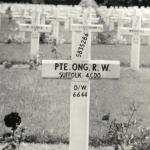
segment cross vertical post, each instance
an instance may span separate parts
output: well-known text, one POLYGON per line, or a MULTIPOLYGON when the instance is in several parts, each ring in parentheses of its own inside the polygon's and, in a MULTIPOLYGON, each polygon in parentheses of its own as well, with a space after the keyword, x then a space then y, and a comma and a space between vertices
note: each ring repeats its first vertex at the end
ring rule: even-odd
MULTIPOLYGON (((131 68, 134 68, 135 70, 139 70, 140 62, 140 49, 141 41, 140 32, 136 32, 134 33, 133 34, 132 38, 131 51, 131 55, 130 60, 131 64, 131 68)), ((141 27, 141 16, 133 16, 132 26, 135 30, 139 30, 141 27)))
MULTIPOLYGON (((77 80, 73 79, 71 83, 71 87, 70 104, 70 141, 69 150, 76 150, 74 149, 83 150, 88 150, 89 136, 89 116, 90 96, 90 80, 87 79, 80 81, 82 79, 77 80), (85 94, 83 95, 87 95, 85 97, 74 95, 76 94, 80 93, 78 92, 85 94), (84 87, 84 89, 79 89, 79 87, 84 87)), ((86 61, 90 60, 91 56, 91 51, 90 53, 91 45, 91 32, 85 27, 83 31, 78 31, 74 30, 72 33, 72 60, 75 60, 79 62, 82 61, 86 61), (84 38, 86 42, 87 43, 83 49, 82 48, 82 47, 80 44, 83 39, 84 38), (83 51, 77 51, 78 47, 80 47, 83 51)), ((87 12, 84 17, 85 17, 83 23, 84 26, 89 25, 90 25, 88 21, 88 16, 87 12)))
MULTIPOLYGON (((37 59, 37 55, 39 54, 39 41, 40 35, 37 29, 35 28, 34 27, 31 33, 31 43, 30 47, 31 51, 30 52, 31 60, 37 59)), ((35 26, 40 24, 40 13, 38 11, 34 11, 36 12, 33 12, 32 21, 32 25, 35 26)))

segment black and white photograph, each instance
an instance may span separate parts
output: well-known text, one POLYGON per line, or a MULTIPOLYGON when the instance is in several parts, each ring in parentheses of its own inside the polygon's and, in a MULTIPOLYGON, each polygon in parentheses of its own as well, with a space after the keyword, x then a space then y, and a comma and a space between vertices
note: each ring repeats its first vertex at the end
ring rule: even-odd
POLYGON ((0 0, 0 150, 150 150, 150 0, 0 0))

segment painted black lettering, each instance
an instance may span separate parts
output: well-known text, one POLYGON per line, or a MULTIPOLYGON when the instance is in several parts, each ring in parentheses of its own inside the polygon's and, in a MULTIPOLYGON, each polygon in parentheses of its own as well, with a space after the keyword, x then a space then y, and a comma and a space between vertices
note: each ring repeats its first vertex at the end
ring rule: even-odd
POLYGON ((86 85, 81 85, 81 89, 83 90, 86 90, 87 85, 86 87, 86 85))
POLYGON ((108 71, 109 68, 109 64, 102 64, 101 67, 102 67, 102 71, 108 71))
POLYGON ((62 77, 63 79, 63 73, 60 72, 59 74, 61 79, 62 77))
POLYGON ((59 65, 58 63, 55 63, 55 69, 56 71, 59 65))
POLYGON ((95 64, 92 65, 92 70, 95 71, 96 71, 96 69, 97 65, 95 64))

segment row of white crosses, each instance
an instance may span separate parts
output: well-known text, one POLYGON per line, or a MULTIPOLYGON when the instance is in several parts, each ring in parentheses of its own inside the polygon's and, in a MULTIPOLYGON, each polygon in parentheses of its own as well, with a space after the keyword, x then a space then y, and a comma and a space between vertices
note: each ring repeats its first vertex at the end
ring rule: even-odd
MULTIPOLYGON (((129 16, 123 17, 118 16, 110 17, 111 18, 113 22, 118 22, 118 29, 117 38, 120 39, 121 37, 121 35, 128 35, 132 36, 131 47, 130 61, 130 65, 133 70, 139 70, 140 62, 140 50, 141 40, 141 36, 145 36, 149 37, 150 35, 150 28, 143 28, 141 24, 141 23, 146 24, 146 23, 150 25, 150 18, 143 18, 142 14, 140 13, 141 11, 141 9, 134 8, 132 11, 128 11, 130 12, 129 16), (127 22, 132 22, 132 27, 123 27, 124 21, 127 22)), ((111 25, 111 22, 107 23, 110 25, 111 25)), ((149 15, 150 17, 150 14, 149 15)))
MULTIPOLYGON (((19 27, 20 25, 19 30, 24 33, 25 32, 31 32, 31 41, 30 56, 31 60, 37 58, 39 54, 39 33, 41 32, 45 33, 47 32, 51 32, 49 33, 53 32, 53 33, 56 38, 56 39, 59 43, 59 21, 64 21, 64 23, 66 19, 65 17, 57 16, 59 15, 53 16, 41 17, 40 12, 36 11, 34 11, 32 18, 31 24, 20 23, 19 25, 19 27), (48 20, 52 20, 53 22, 53 30, 52 32, 52 28, 51 25, 44 25, 46 21, 46 19, 48 20), (45 19, 40 20, 42 19, 39 18, 43 18, 45 19), (41 20, 41 22, 39 21, 41 20)), ((19 16, 16 16, 20 18, 20 14, 19 16)))
POLYGON ((52 29, 51 25, 44 25, 42 24, 41 26, 40 19, 40 12, 36 11, 34 11, 33 14, 31 24, 20 24, 20 31, 27 32, 31 32, 31 36, 30 57, 31 60, 37 60, 37 58, 39 55, 39 45, 40 33, 42 32, 46 33, 50 33, 52 29))
POLYGON ((121 35, 120 34, 119 28, 124 26, 125 24, 130 23, 131 19, 130 17, 126 16, 123 9, 119 8, 120 9, 116 8, 111 8, 109 9, 105 7, 102 7, 102 9, 98 9, 98 11, 104 21, 106 26, 108 26, 110 31, 115 30, 116 30, 115 28, 115 24, 117 24, 117 38, 118 40, 123 39, 121 35))
MULTIPOLYGON (((56 7, 52 6, 48 7, 47 5, 48 8, 47 7, 46 12, 49 7, 50 8, 53 10, 54 9, 55 10, 53 14, 55 14, 52 16, 51 17, 52 21, 53 19, 54 27, 54 35, 56 38, 57 39, 58 39, 57 41, 59 41, 59 35, 58 32, 59 34, 58 30, 59 32, 59 23, 57 22, 63 21, 61 20, 66 21, 67 21, 66 18, 63 18, 57 15, 58 14, 57 11, 59 8, 64 8, 62 6, 60 7, 56 7), (60 21, 55 21, 58 20, 60 21), (55 17, 53 16, 55 15, 55 17)), ((36 6, 40 11, 41 9, 43 13, 44 9, 42 8, 46 8, 46 5, 45 6, 43 5, 42 4, 40 8, 39 5, 36 5, 36 6)), ((79 10, 82 8, 78 7, 74 10, 77 10, 78 13, 78 9, 79 10)), ((20 6, 21 5, 17 5, 16 9, 18 10, 18 9, 20 6)), ((66 11, 71 10, 73 9, 69 9, 66 11)), ((111 12, 111 11, 112 10, 108 11, 111 12)), ((111 9, 113 10, 112 7, 111 9)))
POLYGON ((118 61, 95 60, 91 60, 91 32, 103 32, 103 25, 91 25, 90 19, 88 17, 88 12, 86 9, 84 12, 84 24, 72 24, 72 60, 43 60, 42 65, 42 77, 45 78, 71 79, 70 106, 70 139, 69 150, 88 150, 89 136, 89 121, 90 99, 90 79, 112 78, 117 79, 120 77, 120 62, 118 61))
MULTIPOLYGON (((136 46, 138 47, 138 51, 132 49, 135 49, 133 48, 135 44, 134 43, 132 39, 131 54, 131 68, 135 70, 137 70, 139 69, 140 57, 140 46, 136 46)), ((52 20, 54 23, 54 33, 56 37, 57 41, 59 41, 59 21, 62 21, 62 19, 65 23, 66 18, 64 17, 59 16, 58 13, 59 12, 54 11, 57 15, 55 16, 47 16, 47 18, 52 20)), ((39 50, 39 33, 37 35, 37 37, 35 36, 36 34, 31 34, 31 58, 36 58, 34 57, 38 56, 39 50), (38 44, 35 44, 36 43, 38 44)), ((125 31, 125 32, 119 29, 123 26, 124 22, 132 20, 128 17, 122 17, 121 15, 120 19, 117 15, 116 17, 112 18, 112 20, 117 21, 118 21, 119 28, 118 29, 118 39, 119 39, 121 34, 132 34, 131 32, 129 33, 125 31)), ((53 31, 45 29, 44 31, 44 26, 43 24, 43 28, 37 32, 51 32, 53 31)), ((90 18, 91 23, 93 23, 95 22, 96 24, 97 18, 90 18)), ((149 33, 140 33, 140 35, 144 35, 149 36, 149 33)), ((24 30, 30 32, 34 29, 29 28, 27 29, 24 30)), ((81 22, 84 20, 82 19, 84 18, 80 17, 77 19, 81 22)), ((132 26, 133 30, 137 30, 136 27, 132 26)), ((140 45, 140 42, 139 42, 135 45, 140 45)), ((55 8, 54 6, 54 10, 57 10, 56 6, 55 8)), ((40 16, 37 20, 40 20, 40 16)), ((26 26, 24 23, 24 27, 26 26)), ((36 21, 39 22, 41 21, 36 21)), ((124 28, 122 29, 124 30, 124 28)), ((145 28, 144 30, 146 30, 145 28)), ((134 20, 133 21, 134 23, 134 20)), ((141 25, 140 26, 141 28, 141 25)))
MULTIPOLYGON (((36 7, 36 9, 41 11, 42 10, 46 12, 52 9, 52 8, 56 8, 55 7, 54 5, 41 5, 41 4, 39 5, 35 4, 37 5, 27 4, 19 4, 11 3, 13 4, 9 3, 9 4, 6 3, 4 4, 5 3, 1 4, 0 5, 1 10, 5 10, 9 7, 11 7, 14 11, 23 9, 27 10, 31 9, 33 11, 36 7), (27 7, 24 7, 25 6, 27 7)), ((133 8, 120 7, 118 8, 119 7, 114 7, 108 8, 104 6, 100 6, 98 9, 102 10, 100 11, 103 12, 107 11, 106 15, 107 14, 112 15, 111 11, 112 12, 114 12, 119 10, 123 10, 125 13, 126 14, 131 12, 133 8)), ((73 6, 75 7, 69 6, 57 6, 58 9, 67 10, 67 8, 73 9, 72 8, 77 10, 78 11, 80 9, 82 9, 81 6, 73 6)), ((148 11, 149 8, 141 8, 140 10, 144 12, 147 11, 148 11)))

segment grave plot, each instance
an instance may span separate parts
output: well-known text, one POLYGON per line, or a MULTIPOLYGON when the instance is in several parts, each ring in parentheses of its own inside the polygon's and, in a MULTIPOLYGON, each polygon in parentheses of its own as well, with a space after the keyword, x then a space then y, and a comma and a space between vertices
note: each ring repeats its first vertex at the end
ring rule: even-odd
MULTIPOLYGON (((70 80, 42 79, 41 76, 41 72, 37 70, 21 69, 4 69, 0 68, 1 80, 0 85, 1 97, 1 102, 5 102, 5 104, 0 106, 0 110, 4 112, 1 114, 0 119, 3 119, 4 115, 8 113, 12 110, 21 112, 23 119, 23 123, 27 128, 27 136, 34 135, 37 137, 37 140, 46 142, 44 137, 50 136, 53 139, 60 139, 61 142, 68 140, 69 126, 69 118, 70 90, 70 80), (6 108, 4 111, 3 107, 6 108)), ((125 122, 128 120, 129 108, 133 101, 140 106, 137 113, 135 117, 137 121, 137 125, 144 124, 145 126, 149 126, 149 113, 146 112, 149 108, 149 87, 150 83, 149 70, 143 70, 138 73, 132 71, 128 69, 121 69, 121 78, 118 80, 108 80, 102 79, 101 81, 97 80, 91 80, 90 105, 90 136, 89 140, 92 145, 92 139, 97 139, 101 138, 104 132, 102 129, 106 127, 105 122, 102 122, 102 116, 106 113, 111 112, 111 119, 116 118, 121 122, 125 122), (140 121, 142 117, 142 122, 140 121)), ((4 125, 1 125, 0 135, 2 135, 5 130, 4 125)), ((137 128, 136 127, 132 129, 136 132, 137 128)))
POLYGON ((84 24, 82 25, 73 24, 72 27, 73 32, 72 35, 72 61, 65 61, 61 60, 55 61, 46 60, 42 62, 42 77, 47 78, 71 79, 72 79, 71 83, 70 110, 70 130, 69 149, 72 150, 78 149, 79 150, 88 150, 89 136, 89 116, 90 94, 90 79, 113 78, 120 78, 120 61, 90 61, 91 56, 90 52, 91 48, 91 32, 102 32, 102 25, 91 25, 87 12, 83 12, 85 13, 84 18, 84 24))

